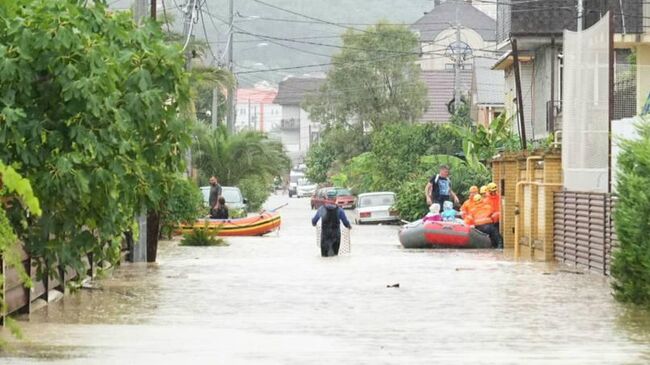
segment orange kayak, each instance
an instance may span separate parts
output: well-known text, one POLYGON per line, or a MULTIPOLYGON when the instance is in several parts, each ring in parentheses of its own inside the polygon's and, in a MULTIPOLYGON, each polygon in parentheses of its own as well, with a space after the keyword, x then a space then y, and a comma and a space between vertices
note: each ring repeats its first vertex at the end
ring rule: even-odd
POLYGON ((209 230, 215 230, 220 229, 217 236, 260 236, 271 232, 278 229, 281 224, 281 217, 279 213, 275 212, 263 212, 262 214, 244 218, 223 220, 215 219, 199 219, 193 224, 181 224, 177 233, 188 233, 197 228, 203 228, 207 224, 209 230))

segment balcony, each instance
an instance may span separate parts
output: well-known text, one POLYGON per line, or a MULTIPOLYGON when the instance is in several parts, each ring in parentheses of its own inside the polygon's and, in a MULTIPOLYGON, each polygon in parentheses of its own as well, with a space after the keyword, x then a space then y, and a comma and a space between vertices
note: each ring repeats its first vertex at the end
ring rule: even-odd
POLYGON ((299 130, 300 128, 300 120, 295 118, 290 118, 292 119, 283 119, 281 120, 280 129, 283 130, 287 131, 294 130, 299 130))

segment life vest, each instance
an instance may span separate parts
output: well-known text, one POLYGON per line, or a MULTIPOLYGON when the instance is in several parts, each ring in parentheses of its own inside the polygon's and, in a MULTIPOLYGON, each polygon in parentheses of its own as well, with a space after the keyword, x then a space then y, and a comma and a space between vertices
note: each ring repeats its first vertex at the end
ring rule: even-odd
POLYGON ((464 217, 471 214, 470 211, 472 210, 476 203, 470 198, 464 202, 460 209, 463 216, 464 217))
POLYGON ((498 193, 496 194, 488 194, 485 199, 492 207, 493 211, 492 215, 492 219, 494 223, 498 223, 500 219, 500 206, 501 198, 499 194, 498 193))
POLYGON ((470 218, 473 224, 477 226, 488 224, 493 224, 492 216, 494 212, 492 205, 486 201, 482 201, 477 203, 470 212, 470 218))

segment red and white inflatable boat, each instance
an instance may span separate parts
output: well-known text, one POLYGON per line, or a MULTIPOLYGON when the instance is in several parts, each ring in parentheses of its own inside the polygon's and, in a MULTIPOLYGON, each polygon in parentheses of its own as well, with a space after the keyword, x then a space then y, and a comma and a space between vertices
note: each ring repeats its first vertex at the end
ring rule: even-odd
POLYGON ((403 226, 399 233, 399 239, 403 247, 408 248, 491 248, 491 242, 488 236, 461 222, 453 222, 431 221, 425 222, 419 220, 403 226))

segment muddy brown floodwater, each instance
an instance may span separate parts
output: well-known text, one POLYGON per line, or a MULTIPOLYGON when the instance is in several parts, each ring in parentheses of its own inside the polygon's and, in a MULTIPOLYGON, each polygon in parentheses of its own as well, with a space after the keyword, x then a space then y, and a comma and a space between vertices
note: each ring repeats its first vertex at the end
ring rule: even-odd
POLYGON ((596 275, 580 275, 560 266, 514 261, 495 251, 425 250, 404 250, 399 245, 396 226, 354 226, 352 237, 352 255, 322 259, 315 245, 314 230, 307 221, 311 215, 308 200, 273 196, 268 206, 291 202, 283 211, 283 230, 266 237, 228 239, 230 247, 179 247, 177 242, 163 242, 157 265, 125 264, 110 278, 100 281, 101 290, 83 290, 32 314, 29 319, 20 321, 26 340, 13 341, 0 360, 4 364, 164 364, 168 363, 253 364, 591 364, 650 364, 650 318, 647 312, 628 311, 611 298, 608 280, 596 275), (399 288, 386 287, 399 282, 399 288))

